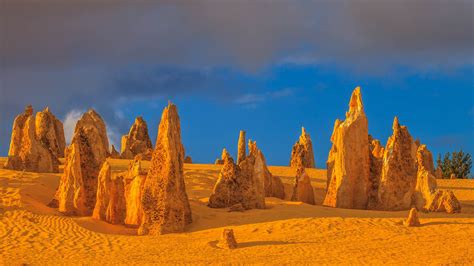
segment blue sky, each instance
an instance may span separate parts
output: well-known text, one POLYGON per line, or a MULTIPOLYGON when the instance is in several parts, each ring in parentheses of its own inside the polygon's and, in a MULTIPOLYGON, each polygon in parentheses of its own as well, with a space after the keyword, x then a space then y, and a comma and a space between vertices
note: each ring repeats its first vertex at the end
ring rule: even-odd
POLYGON ((0 156, 7 155, 11 127, 14 117, 28 104, 33 104, 36 110, 49 106, 58 117, 67 122, 66 131, 70 132, 77 115, 93 106, 105 119, 112 142, 119 145, 119 136, 126 133, 137 115, 142 115, 149 124, 150 133, 154 140, 162 110, 170 99, 177 104, 181 118, 183 142, 186 150, 195 162, 208 163, 220 155, 222 148, 227 148, 235 155, 239 130, 246 130, 248 137, 256 140, 271 165, 287 165, 293 145, 303 125, 312 136, 317 167, 325 167, 334 120, 344 118, 351 92, 357 86, 361 86, 371 135, 385 143, 390 134, 394 116, 398 116, 401 124, 407 125, 413 137, 428 145, 433 154, 461 149, 474 153, 474 69, 472 1, 340 1, 252 3, 240 0, 225 4, 207 0, 201 3, 181 2, 175 5, 163 0, 154 3, 118 1, 112 5, 103 0, 84 2, 74 0, 69 3, 14 1, 7 0, 0 13, 6 23, 0 30, 0 37, 4 42, 0 49, 0 156))

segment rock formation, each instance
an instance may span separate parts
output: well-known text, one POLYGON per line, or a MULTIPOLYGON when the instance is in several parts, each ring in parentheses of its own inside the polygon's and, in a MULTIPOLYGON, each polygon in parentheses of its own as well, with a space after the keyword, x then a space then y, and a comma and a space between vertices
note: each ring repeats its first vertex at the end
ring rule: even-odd
POLYGON ((368 123, 364 111, 361 95, 360 88, 356 88, 353 93, 349 105, 349 110, 346 114, 346 120, 342 121, 336 120, 331 140, 333 144, 327 161, 328 185, 327 192, 324 200, 323 205, 335 207, 365 209, 367 208, 369 191, 373 185, 370 182, 370 164, 368 136, 368 123))
POLYGON ((406 210, 410 208, 412 204, 412 199, 415 189, 417 181, 417 146, 410 134, 405 126, 400 125, 396 116, 393 123, 393 134, 389 139, 384 153, 382 171, 378 193, 378 208, 384 210, 406 210))
POLYGON ((147 124, 140 115, 135 121, 130 130, 128 135, 122 136, 121 147, 121 157, 124 159, 133 159, 136 155, 140 154, 144 154, 144 159, 150 159, 152 152, 153 148, 150 137, 149 137, 147 124))
POLYGON ((449 190, 437 190, 432 196, 430 205, 428 209, 429 211, 436 212, 444 212, 444 211, 450 214, 454 213, 458 213, 461 212, 461 205, 457 198, 455 196, 453 192, 449 190))
POLYGON ((184 160, 184 163, 192 164, 192 158, 190 156, 186 156, 184 160))
MULTIPOLYGON (((265 190, 264 196, 269 197, 274 197, 284 199, 285 197, 284 185, 280 178, 272 175, 267 166, 265 158, 263 154, 260 149, 259 150, 255 141, 249 141, 248 145, 250 153, 249 156, 256 159, 257 164, 254 164, 255 170, 259 168, 257 176, 263 174, 264 186, 264 192, 265 190), (262 164, 258 163, 262 161, 262 164)), ((261 177, 256 176, 254 179, 261 180, 261 177)))
POLYGON ((293 189, 293 193, 291 199, 293 201, 300 201, 309 204, 315 205, 314 194, 313 188, 311 184, 310 178, 305 171, 305 168, 301 165, 299 165, 297 169, 294 188, 293 189))
POLYGON ((163 111, 159 127, 156 147, 152 157, 151 164, 144 186, 142 197, 143 212, 144 212, 142 223, 139 230, 139 234, 149 234, 153 235, 179 232, 183 232, 186 225, 192 222, 191 210, 185 188, 183 168, 184 162, 184 150, 181 140, 181 135, 180 122, 176 106, 170 103, 163 111))
POLYGON ((223 165, 224 163, 224 159, 227 154, 227 150, 224 148, 221 154, 220 160, 218 157, 215 161, 215 165, 223 165))
POLYGON ((112 224, 121 224, 124 222, 126 211, 124 187, 124 183, 123 176, 119 174, 112 174, 111 168, 108 162, 106 160, 101 169, 98 178, 98 183, 96 201, 95 207, 93 211, 92 218, 102 220, 112 224))
POLYGON ((442 179, 443 177, 443 172, 441 167, 439 166, 438 165, 435 171, 435 177, 438 179, 442 179))
POLYGON ((224 229, 222 235, 219 245, 221 248, 228 249, 233 249, 237 248, 237 243, 235 238, 233 229, 224 229))
POLYGON ((50 111, 48 107, 43 111, 36 113, 36 136, 38 140, 48 147, 55 157, 60 158, 64 157, 65 145, 65 139, 63 126, 62 122, 55 117, 50 111))
POLYGON ((256 143, 249 141, 250 154, 238 165, 235 164, 232 158, 224 148, 223 159, 224 163, 212 193, 209 199, 209 207, 214 208, 226 208, 240 203, 245 209, 260 208, 265 208, 265 170, 266 168, 263 156, 256 146, 256 143))
POLYGON ((111 146, 110 158, 115 159, 119 159, 121 158, 120 154, 116 149, 114 145, 111 146))
POLYGON ((418 226, 420 225, 420 220, 419 222, 418 214, 416 208, 411 208, 409 215, 406 221, 404 222, 405 226, 409 227, 418 226))
POLYGON ((382 169, 384 148, 381 145, 379 140, 373 139, 371 135, 369 135, 369 139, 370 147, 369 145, 370 152, 369 156, 370 160, 370 171, 369 182, 371 186, 369 190, 367 209, 376 209, 378 204, 378 191, 382 169))
POLYGON ((241 130, 239 134, 238 146, 237 163, 238 164, 240 164, 246 157, 246 142, 245 131, 241 130))
POLYGON ((425 209, 429 209, 433 196, 436 191, 437 185, 433 169, 434 168, 433 164, 432 155, 430 151, 426 147, 426 145, 420 145, 417 150, 416 156, 417 162, 417 175, 415 191, 413 196, 414 204, 418 210, 425 209))
POLYGON ((125 191, 126 209, 126 213, 125 224, 130 225, 135 225, 137 226, 141 224, 143 215, 143 211, 141 199, 147 172, 142 168, 140 155, 137 155, 134 160, 130 163, 127 174, 125 176, 125 191))
POLYGON ((314 155, 311 138, 310 137, 305 130, 303 126, 301 135, 298 140, 294 145, 292 149, 291 157, 290 162, 290 166, 296 168, 300 165, 306 168, 315 168, 315 164, 314 155))
POLYGON ((61 146, 64 141, 64 134, 62 129, 62 125, 47 109, 43 112, 39 112, 35 119, 33 115, 33 107, 27 106, 24 113, 17 116, 14 121, 10 146, 7 160, 4 166, 5 168, 15 170, 22 170, 34 172, 58 172, 58 157, 61 153, 61 146))
POLYGON ((225 162, 221 159, 217 158, 214 163, 216 165, 223 165, 224 163, 225 162))
POLYGON ((70 145, 66 150, 66 160, 64 168, 64 172, 61 177, 59 187, 55 197, 58 202, 59 207, 59 211, 71 215, 90 215, 95 207, 97 192, 98 176, 100 168, 108 156, 108 149, 109 145, 106 130, 105 124, 102 119, 95 111, 91 109, 83 115, 76 125, 74 134, 70 145))

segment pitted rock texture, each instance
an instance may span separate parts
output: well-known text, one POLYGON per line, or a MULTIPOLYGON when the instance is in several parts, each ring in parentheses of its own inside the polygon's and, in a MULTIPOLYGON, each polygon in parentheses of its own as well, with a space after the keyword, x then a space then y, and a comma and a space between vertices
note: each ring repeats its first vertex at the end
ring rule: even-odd
POLYGON ((183 232, 186 226, 192 222, 191 210, 185 188, 184 175, 183 169, 184 163, 184 148, 181 141, 181 133, 180 122, 176 106, 173 104, 169 103, 162 113, 161 121, 159 126, 156 147, 152 157, 151 164, 144 186, 142 197, 143 217, 139 233, 144 234, 158 235, 168 233, 183 232))
POLYGON ((349 105, 349 110, 346 114, 346 120, 342 121, 336 120, 333 133, 331 139, 333 145, 329 154, 327 164, 328 186, 323 205, 332 207, 349 208, 366 209, 368 204, 369 192, 372 186, 370 179, 370 164, 368 136, 368 123, 364 110, 360 88, 356 88, 353 93, 349 105))
POLYGON ((306 131, 304 127, 302 127, 302 131, 301 135, 298 140, 294 145, 292 149, 290 162, 290 166, 296 168, 301 165, 306 168, 315 168, 315 164, 313 148, 312 143, 310 136, 306 131))
POLYGON ((151 159, 152 152, 153 148, 148 132, 148 127, 146 123, 141 116, 136 118, 134 123, 130 129, 129 134, 122 136, 121 147, 121 157, 124 159, 133 159, 136 155, 140 154, 144 154, 144 159, 151 159))
POLYGON ((74 135, 70 145, 66 150, 66 160, 64 168, 64 172, 61 177, 59 187, 55 197, 59 204, 59 211, 69 215, 91 215, 96 204, 98 177, 101 166, 109 155, 108 151, 109 147, 105 124, 100 115, 91 109, 83 115, 76 125, 74 135))

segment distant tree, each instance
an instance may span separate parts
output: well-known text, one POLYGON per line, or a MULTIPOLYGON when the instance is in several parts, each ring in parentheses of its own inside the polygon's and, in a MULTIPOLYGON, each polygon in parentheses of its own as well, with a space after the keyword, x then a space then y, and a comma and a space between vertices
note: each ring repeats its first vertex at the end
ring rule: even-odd
POLYGON ((443 174, 443 178, 449 178, 453 174, 458 178, 469 178, 472 165, 472 159, 470 153, 464 153, 461 149, 459 152, 447 153, 444 156, 441 162, 441 155, 438 156, 437 163, 441 168, 443 174))

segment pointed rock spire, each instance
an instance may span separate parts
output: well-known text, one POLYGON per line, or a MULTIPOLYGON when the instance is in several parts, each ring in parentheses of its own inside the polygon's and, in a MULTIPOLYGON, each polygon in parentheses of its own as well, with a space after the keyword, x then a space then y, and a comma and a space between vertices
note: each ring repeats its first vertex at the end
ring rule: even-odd
POLYGON ((315 168, 314 154, 311 139, 309 135, 306 131, 304 127, 302 127, 302 132, 300 136, 298 141, 293 145, 290 161, 290 167, 297 167, 301 165, 306 168, 315 168))
POLYGON ((129 134, 122 136, 121 147, 121 157, 124 159, 130 159, 134 158, 137 154, 143 154, 146 158, 151 159, 151 155, 153 147, 149 136, 147 122, 146 124, 145 120, 140 116, 136 118, 134 123, 130 129, 129 134))
POLYGON ((242 130, 241 130, 239 134, 238 147, 237 164, 238 164, 244 160, 246 156, 246 138, 245 136, 246 132, 242 130))
POLYGON ((95 206, 97 194, 98 177, 101 166, 109 155, 109 144, 105 124, 101 117, 94 110, 90 109, 81 118, 76 125, 74 134, 70 145, 66 150, 66 160, 64 168, 64 172, 61 177, 59 187, 55 197, 59 204, 59 211, 69 215, 91 215, 95 206))
POLYGON ((184 165, 184 148, 181 141, 181 133, 180 122, 177 109, 174 104, 170 103, 162 113, 161 121, 159 126, 156 147, 153 153, 151 164, 145 183, 142 197, 143 211, 144 213, 142 223, 139 232, 142 234, 150 234, 154 235, 178 232, 183 232, 186 226, 192 222, 191 210, 186 192, 183 167, 184 165))
POLYGON ((35 119, 33 115, 33 107, 30 105, 25 108, 25 112, 16 117, 13 124, 11 140, 7 161, 5 163, 4 167, 8 169, 17 170, 24 170, 34 172, 58 172, 58 158, 60 151, 59 145, 57 139, 62 131, 62 124, 51 114, 45 119, 46 114, 39 112, 35 119))
POLYGON ((358 86, 353 93, 349 105, 349 112, 346 113, 346 120, 342 122, 336 120, 333 134, 331 138, 333 145, 329 154, 327 163, 328 185, 327 192, 323 204, 327 206, 346 208, 354 208, 363 209, 367 208, 368 200, 368 195, 371 188, 370 175, 370 168, 368 127, 368 123, 363 108, 361 93, 358 86))

